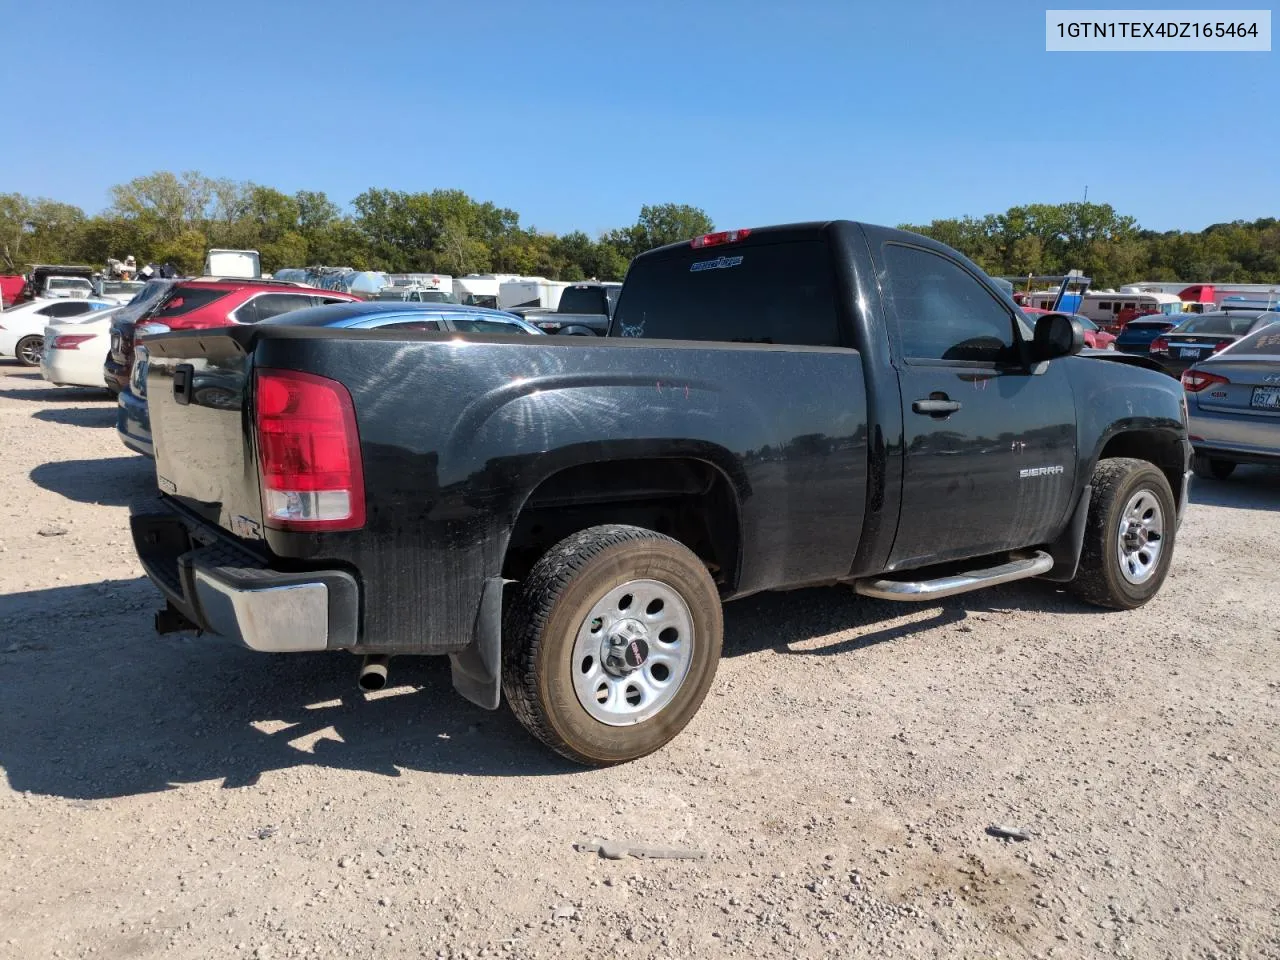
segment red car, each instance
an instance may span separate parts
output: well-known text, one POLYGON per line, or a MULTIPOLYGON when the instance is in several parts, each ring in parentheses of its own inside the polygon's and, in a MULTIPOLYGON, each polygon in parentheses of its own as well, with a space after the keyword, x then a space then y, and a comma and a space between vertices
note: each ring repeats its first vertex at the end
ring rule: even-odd
POLYGON ((199 279, 178 281, 135 321, 112 323, 111 346, 104 370, 107 386, 118 385, 117 433, 126 447, 149 456, 154 456, 145 391, 145 366, 134 371, 135 340, 137 335, 255 323, 290 311, 361 299, 349 294, 281 281, 199 279))
POLYGON ((130 378, 134 348, 135 325, 146 324, 151 332, 218 327, 240 323, 255 323, 272 316, 298 309, 359 299, 349 294, 283 281, 220 279, 180 280, 134 322, 126 320, 112 323, 110 349, 104 369, 106 384, 118 393, 126 389, 130 378))
MULTIPOLYGON (((1101 329, 1092 320, 1079 314, 1072 314, 1073 319, 1077 320, 1084 328, 1086 346, 1096 349, 1114 349, 1116 336, 1101 329)), ((1022 312, 1034 323, 1036 317, 1054 312, 1048 310, 1030 307, 1022 307, 1022 312)))

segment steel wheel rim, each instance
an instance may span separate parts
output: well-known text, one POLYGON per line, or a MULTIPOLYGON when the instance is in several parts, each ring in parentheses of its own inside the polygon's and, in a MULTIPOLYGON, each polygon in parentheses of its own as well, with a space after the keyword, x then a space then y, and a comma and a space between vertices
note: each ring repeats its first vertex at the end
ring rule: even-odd
POLYGON ((652 718, 672 702, 688 675, 696 640, 691 613, 683 598, 672 586, 657 580, 636 579, 614 587, 597 600, 580 625, 572 651, 571 668, 575 693, 581 706, 594 719, 609 726, 631 726, 652 718))
POLYGON ((1117 532, 1117 556, 1122 576, 1129 584, 1140 585, 1148 581, 1155 573, 1162 553, 1165 527, 1162 505, 1154 491, 1142 488, 1131 496, 1120 516, 1117 532))
POLYGON ((43 338, 30 338, 25 340, 20 346, 19 351, 19 358, 30 365, 35 365, 39 364, 42 358, 43 346, 43 338))

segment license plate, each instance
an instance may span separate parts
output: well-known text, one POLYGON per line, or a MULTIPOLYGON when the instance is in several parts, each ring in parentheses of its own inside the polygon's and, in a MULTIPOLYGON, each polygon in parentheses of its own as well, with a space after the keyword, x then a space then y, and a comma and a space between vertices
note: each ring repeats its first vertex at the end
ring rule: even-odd
POLYGON ((1189 348, 1185 347, 1180 349, 1180 358, 1197 358, 1200 356, 1200 352, 1199 348, 1189 348))
POLYGON ((1272 410, 1280 410, 1280 387, 1256 387, 1253 391, 1251 399, 1251 407, 1272 410))

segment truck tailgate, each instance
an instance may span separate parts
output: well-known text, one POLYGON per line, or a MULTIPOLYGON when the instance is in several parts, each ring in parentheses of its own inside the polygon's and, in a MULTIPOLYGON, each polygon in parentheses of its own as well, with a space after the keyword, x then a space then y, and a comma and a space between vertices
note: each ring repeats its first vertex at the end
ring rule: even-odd
POLYGON ((246 409, 252 359, 238 338, 224 333, 205 330, 186 334, 169 334, 146 341, 149 358, 146 387, 159 489, 204 520, 247 540, 262 540, 262 511, 258 473, 246 409))

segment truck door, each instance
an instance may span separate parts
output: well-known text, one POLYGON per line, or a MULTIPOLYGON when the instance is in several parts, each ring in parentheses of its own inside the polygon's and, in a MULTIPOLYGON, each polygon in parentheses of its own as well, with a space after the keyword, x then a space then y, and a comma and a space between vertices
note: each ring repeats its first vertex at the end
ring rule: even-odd
POLYGON ((1051 540, 1063 522, 1074 485, 1076 428, 1074 403, 1063 360, 1033 368, 1024 363, 1020 315, 962 263, 938 252, 897 242, 880 244, 881 285, 898 369, 904 424, 904 476, 900 520, 890 559, 890 570, 1034 545, 1051 540))

